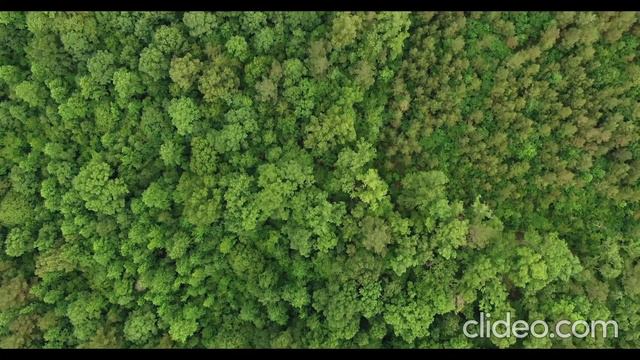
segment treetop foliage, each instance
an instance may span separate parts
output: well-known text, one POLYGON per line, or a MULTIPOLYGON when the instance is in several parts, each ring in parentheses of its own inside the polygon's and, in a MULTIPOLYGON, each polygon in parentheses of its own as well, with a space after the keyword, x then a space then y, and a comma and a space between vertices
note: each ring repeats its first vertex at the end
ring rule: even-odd
POLYGON ((1 12, 0 17, 0 347, 62 348, 99 347, 324 347, 638 347, 640 343, 640 95, 640 18, 636 12, 432 13, 385 12, 1 12), (461 326, 481 311, 531 320, 616 319, 621 336, 560 339, 465 338, 461 326))

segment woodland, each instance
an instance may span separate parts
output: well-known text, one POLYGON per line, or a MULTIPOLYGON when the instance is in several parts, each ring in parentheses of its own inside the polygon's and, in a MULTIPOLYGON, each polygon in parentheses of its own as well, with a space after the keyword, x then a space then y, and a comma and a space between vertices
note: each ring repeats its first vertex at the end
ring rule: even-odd
POLYGON ((640 12, 0 12, 0 348, 640 348, 640 12), (619 337, 553 338, 467 338, 461 330, 466 320, 477 319, 480 312, 528 320, 616 319, 619 337))

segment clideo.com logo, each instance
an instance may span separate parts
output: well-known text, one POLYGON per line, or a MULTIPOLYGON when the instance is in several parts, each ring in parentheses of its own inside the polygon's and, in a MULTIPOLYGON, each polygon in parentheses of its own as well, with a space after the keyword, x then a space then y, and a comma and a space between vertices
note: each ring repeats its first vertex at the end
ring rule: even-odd
POLYGON ((469 320, 465 322, 462 329, 465 336, 469 338, 487 338, 491 337, 500 338, 507 338, 513 336, 517 338, 524 338, 528 336, 539 338, 551 337, 566 338, 574 337, 578 338, 595 337, 600 333, 604 339, 609 336, 616 338, 618 337, 618 323, 613 320, 604 321, 600 320, 590 321, 580 320, 576 321, 560 320, 550 327, 546 321, 540 320, 536 320, 530 323, 524 320, 517 320, 511 323, 511 313, 506 313, 506 319, 491 321, 491 314, 487 313, 481 312, 479 321, 475 320, 469 320))

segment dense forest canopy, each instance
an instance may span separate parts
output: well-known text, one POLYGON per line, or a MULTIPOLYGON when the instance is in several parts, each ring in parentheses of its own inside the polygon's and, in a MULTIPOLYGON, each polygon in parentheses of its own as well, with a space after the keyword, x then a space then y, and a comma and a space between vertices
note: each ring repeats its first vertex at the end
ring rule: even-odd
POLYGON ((405 12, 66 12, 1 12, 0 21, 0 347, 68 348, 85 347, 421 347, 640 347, 640 15, 632 12, 409 13, 405 12), (500 319, 507 312, 520 319, 616 319, 620 337, 554 338, 466 338, 461 325, 482 311, 500 319))

